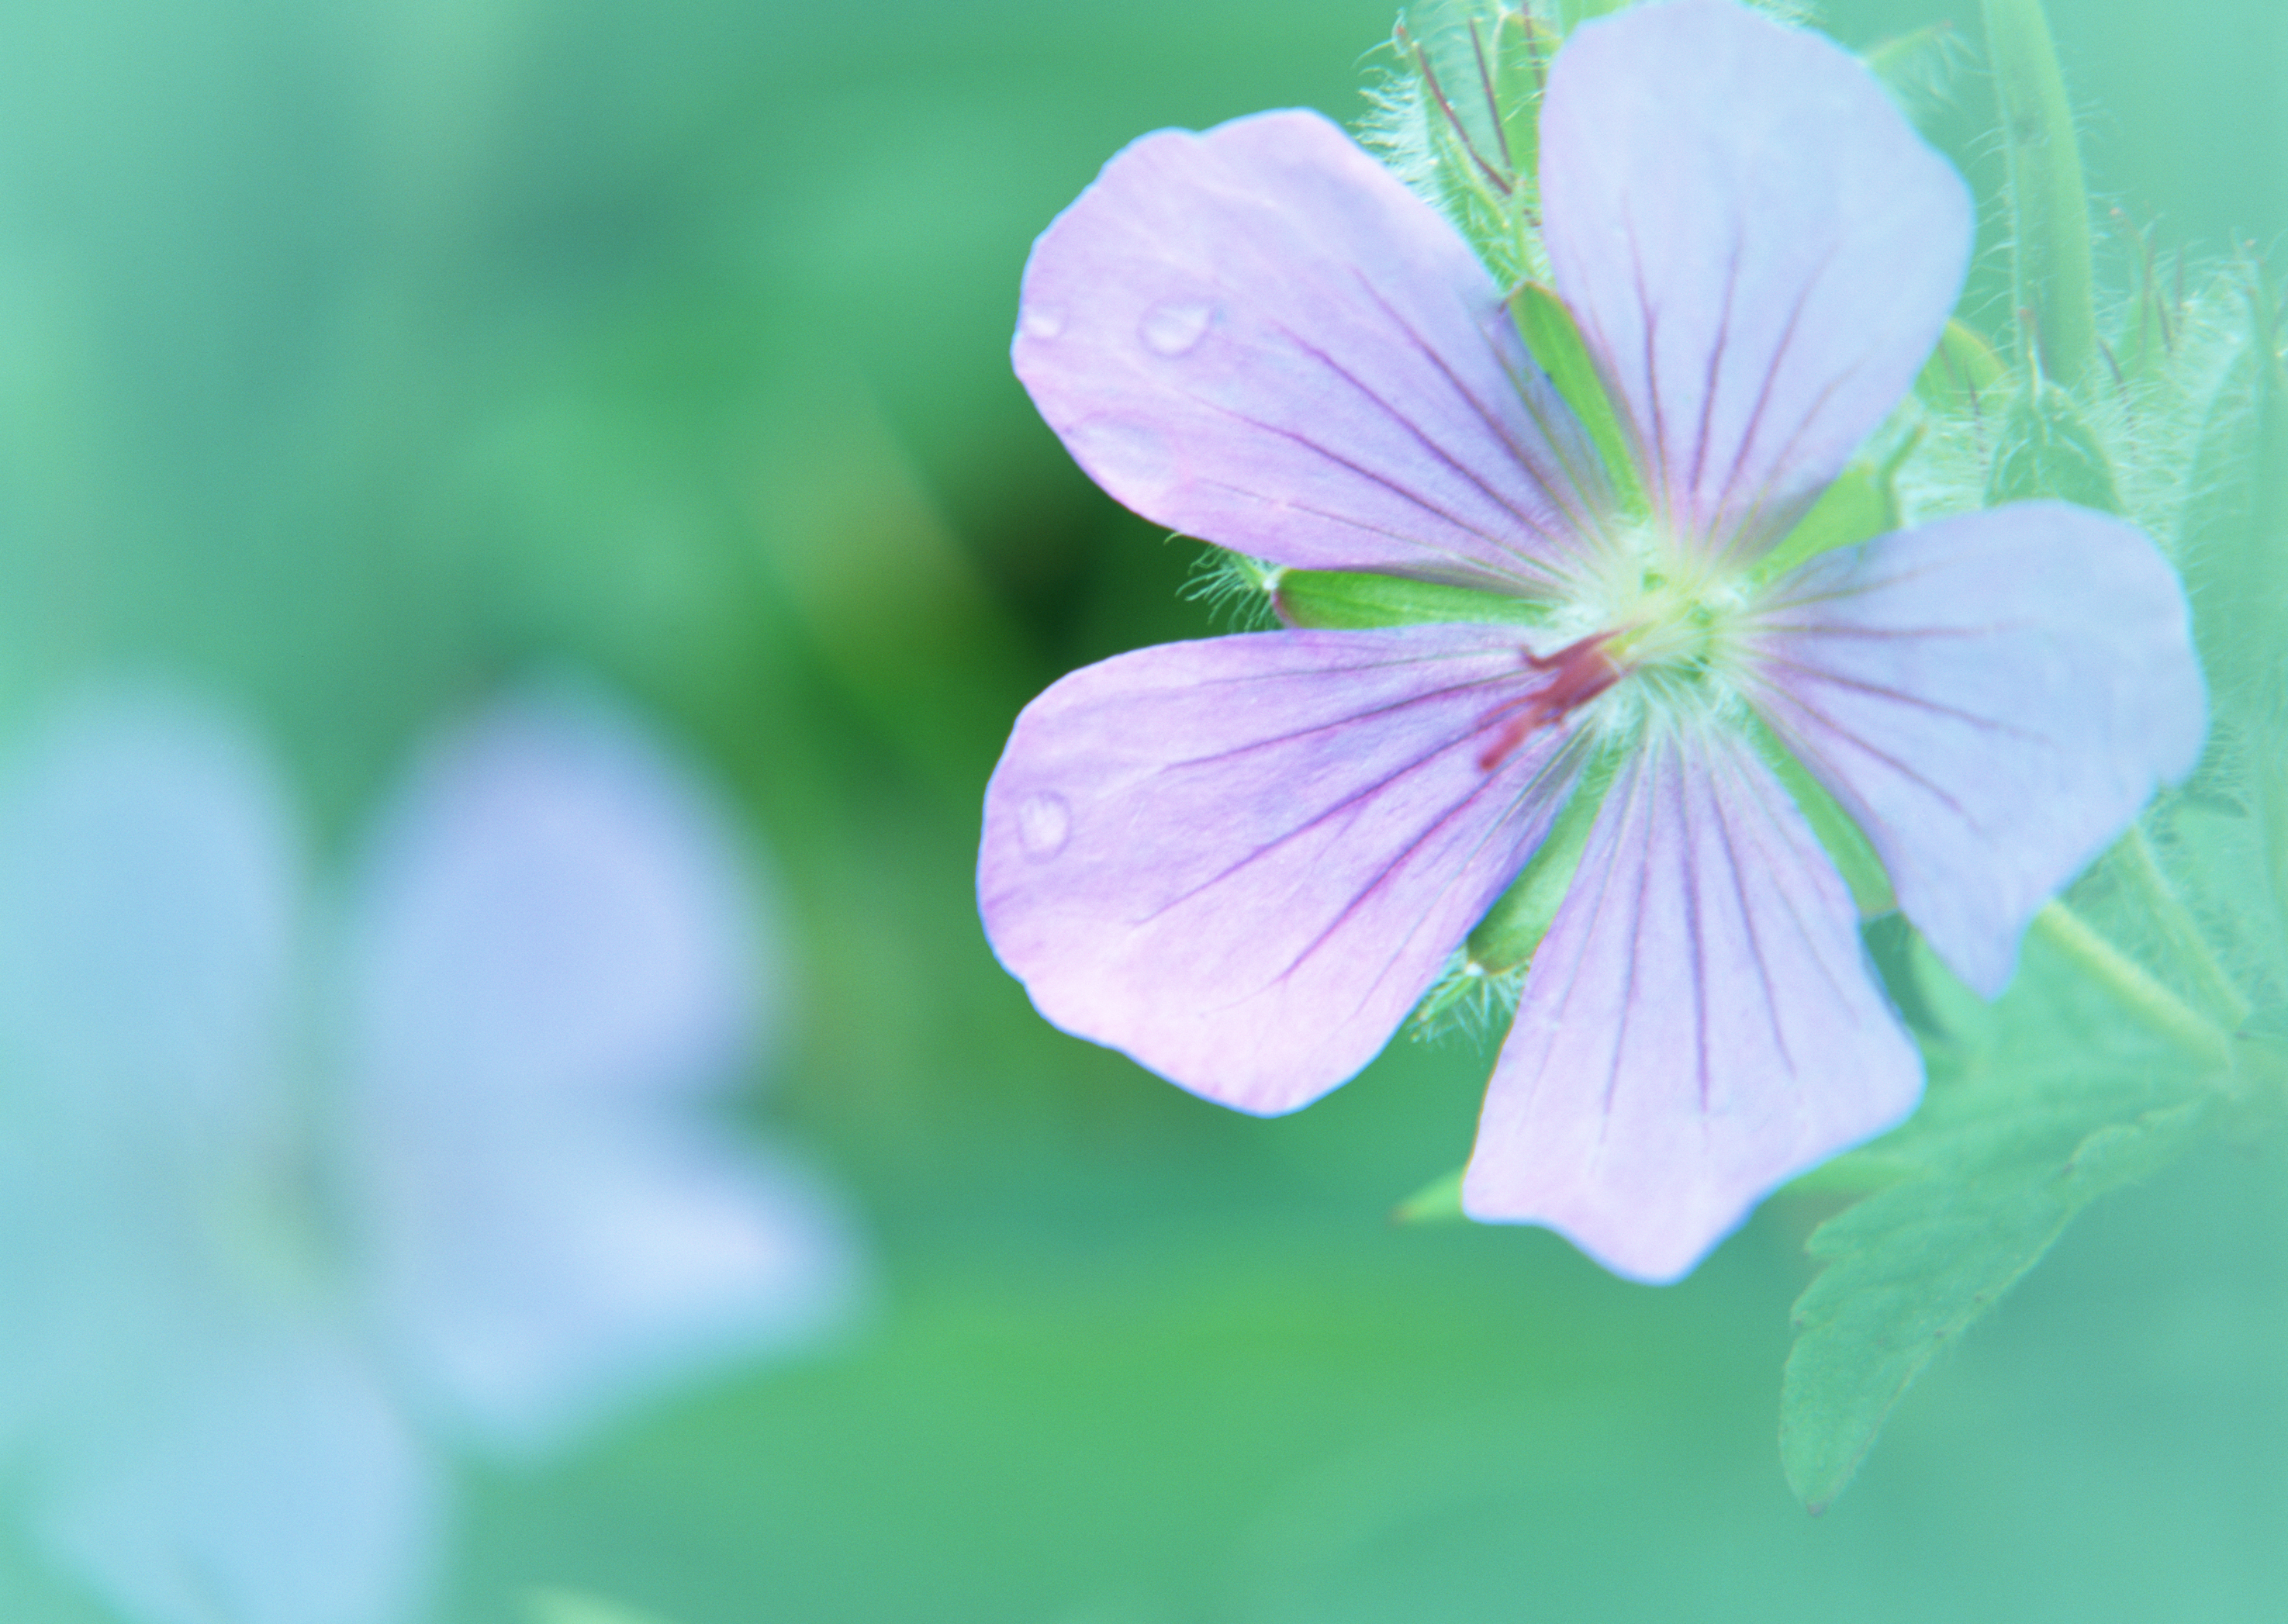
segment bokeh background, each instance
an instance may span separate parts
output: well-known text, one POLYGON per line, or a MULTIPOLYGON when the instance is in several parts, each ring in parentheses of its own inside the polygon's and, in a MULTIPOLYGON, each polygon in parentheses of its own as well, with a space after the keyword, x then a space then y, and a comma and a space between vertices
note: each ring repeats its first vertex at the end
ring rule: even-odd
MULTIPOLYGON (((1788 1495, 1773 1442, 1779 1369, 1818 1198, 1784 1194, 1680 1287, 1617 1282, 1544 1232, 1390 1225, 1390 1206, 1465 1156, 1487 1054, 1404 1042, 1327 1103, 1274 1123, 1227 1114, 1043 1025, 984 947, 971 892, 979 794, 1017 708, 1067 668, 1216 625, 1183 591, 1197 551, 1116 510, 1064 458, 1006 368, 1018 275, 1032 235, 1132 136, 1292 104, 1352 119, 1388 0, 10 0, 0 11, 0 744, 91 674, 159 672, 223 694, 260 719, 333 853, 350 851, 423 736, 532 670, 579 669, 623 693, 715 776, 779 875, 794 939, 786 1032, 740 1108, 842 1182, 877 1261, 869 1307, 823 1344, 667 1396, 567 1459, 468 1469, 435 1615, 449 1624, 533 1620, 536 1590, 574 1592, 666 1624, 927 1620, 931 1624, 1394 1624, 1394 1620, 2259 1619, 2288 1594, 2288 1172, 2278 1147, 2219 1148, 2103 1208, 1906 1403, 1849 1495, 1815 1522, 1788 1495)), ((2288 231, 2288 10, 2269 0, 2053 0, 2095 187, 2197 257, 2288 231)), ((0 1617, 79 1624, 109 1616, 12 1524, 0 1536, 0 1617)), ((1854 46, 1950 17, 1974 47, 1976 6, 1947 0, 1831 0, 1826 24, 1854 46)), ((1931 128, 1990 189, 1990 89, 1973 67, 1931 128)))

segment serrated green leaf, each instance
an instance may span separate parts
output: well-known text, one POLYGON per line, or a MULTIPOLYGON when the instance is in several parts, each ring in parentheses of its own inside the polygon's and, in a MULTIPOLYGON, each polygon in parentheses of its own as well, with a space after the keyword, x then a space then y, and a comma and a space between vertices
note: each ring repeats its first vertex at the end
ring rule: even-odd
POLYGON ((1325 630, 1367 630, 1414 624, 1460 622, 1535 626, 1546 621, 1548 606, 1536 600, 1451 585, 1372 574, 1291 569, 1279 572, 1270 585, 1273 604, 1281 619, 1291 627, 1325 630))
POLYGON ((2097 333, 2094 314, 2092 232, 2073 115, 2040 0, 1983 0, 1987 54, 1999 100, 2009 179, 2014 299, 2046 377, 2070 387, 2081 384, 2097 361, 2097 333))
POLYGON ((1619 413, 1568 310, 1553 290, 1529 281, 1511 295, 1510 312, 1529 349, 1587 432, 1601 463, 1606 485, 1622 512, 1640 515, 1649 511, 1619 413))
POLYGON ((2069 396, 2054 385, 2043 383, 2022 392, 2010 402, 1999 432, 1985 501, 1990 507, 2013 501, 2045 497, 2061 499, 2111 514, 2122 509, 2109 457, 2069 396))
POLYGON ((1917 964, 1958 1042, 1932 1049, 1929 1096, 1915 1118, 1876 1145, 1895 1181, 1820 1227, 1807 1248, 1827 1266, 1795 1304, 1796 1341, 1784 1378, 1780 1444, 1790 1485, 1812 1511, 1823 1510, 1847 1484, 1893 1407, 1944 1345, 1980 1319, 2046 1251, 2074 1216, 2098 1196, 2157 1171, 2196 1142, 2222 1093, 2215 1085, 2223 1042, 2205 1054, 2152 1019, 2125 1018, 2122 1002, 2075 953, 2071 925, 2029 932, 2014 986, 1999 1002, 1983 1007, 1925 952, 1917 964))

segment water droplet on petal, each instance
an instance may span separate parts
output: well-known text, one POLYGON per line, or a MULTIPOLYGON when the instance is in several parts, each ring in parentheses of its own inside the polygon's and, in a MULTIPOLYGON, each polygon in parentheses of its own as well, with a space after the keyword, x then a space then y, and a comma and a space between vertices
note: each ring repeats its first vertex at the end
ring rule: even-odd
POLYGON ((1027 856, 1037 861, 1053 858, 1063 849, 1069 836, 1072 819, 1069 804, 1059 794, 1043 791, 1028 796, 1017 805, 1016 815, 1020 843, 1027 856))
POLYGON ((1043 341, 1053 340, 1061 335, 1065 326, 1065 315, 1061 306, 1048 302, 1027 305, 1021 314, 1021 327, 1026 336, 1043 341))
POLYGON ((1196 346, 1214 319, 1217 311, 1212 304, 1204 300, 1178 298, 1161 301, 1147 311, 1140 322, 1140 335, 1146 346, 1161 356, 1172 358, 1182 356, 1196 346))

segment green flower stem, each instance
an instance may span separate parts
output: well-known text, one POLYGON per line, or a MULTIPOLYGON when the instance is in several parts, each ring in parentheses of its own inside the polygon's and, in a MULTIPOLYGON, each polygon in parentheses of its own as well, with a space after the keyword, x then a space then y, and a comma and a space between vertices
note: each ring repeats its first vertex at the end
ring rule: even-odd
POLYGON ((2148 1027, 2228 1076, 2232 1069, 2232 1049, 2228 1034, 2120 952, 2062 903, 2053 901, 2036 914, 2030 929, 2075 963, 2090 978, 2107 989, 2126 1010, 2148 1027))
POLYGON ((2099 345, 2094 316, 2092 241, 2087 201, 2070 107, 2040 0, 1982 0, 1988 51, 2000 102, 2008 164, 2014 299, 2022 321, 2032 323, 2031 345, 2046 377, 2070 388, 2083 383, 2095 363, 2099 345))
POLYGON ((2160 867, 2141 827, 2135 827, 2117 847, 2120 875, 2133 887, 2162 933, 2168 947, 2189 967, 2197 988, 2228 1032, 2238 1029, 2249 1018, 2252 1008, 2217 960, 2190 909, 2160 867))

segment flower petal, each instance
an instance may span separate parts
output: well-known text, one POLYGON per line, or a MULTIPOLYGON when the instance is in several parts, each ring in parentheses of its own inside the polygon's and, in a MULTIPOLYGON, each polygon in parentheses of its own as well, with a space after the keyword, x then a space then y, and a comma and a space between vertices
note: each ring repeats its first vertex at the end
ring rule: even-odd
POLYGON ((1957 975, 1990 997, 2010 979, 2020 934, 2036 910, 2128 824, 2161 781, 2182 778, 2197 762, 2205 729, 2205 698, 2179 581, 2147 537, 2126 523, 2062 503, 2023 503, 1887 536, 1817 558, 1781 581, 1759 621, 1752 697, 1791 749, 1859 823, 1887 867, 1902 907, 1957 975))
POLYGON ((703 1115, 695 1095, 731 1081, 753 1057, 757 995, 780 976, 760 933, 754 880, 722 818, 633 723, 592 700, 558 692, 504 704, 440 748, 396 817, 366 878, 352 963, 354 1091, 346 1149, 369 1224, 377 1315, 417 1378, 489 1441, 523 1448, 553 1444, 685 1367, 802 1333, 838 1303, 851 1262, 830 1209, 805 1179, 749 1153, 703 1115))
POLYGON ((203 1340, 223 1327, 171 1323, 139 1346, 166 1398, 149 1408, 128 1392, 110 1393, 111 1408, 87 1412, 58 1458, 40 1462, 36 1525, 46 1544, 129 1618, 150 1624, 390 1624, 410 1616, 432 1574, 442 1496, 434 1467, 374 1383, 364 1362, 328 1335, 271 1327, 240 1342, 203 1340))
POLYGON ((60 709, 26 742, 0 788, 0 1047, 19 1113, 36 1105, 91 1142, 170 1145, 188 1162, 246 1133, 278 1106, 276 1055, 301 883, 298 845, 284 796, 260 749, 232 720, 163 687, 95 693, 60 709))
POLYGON ((1552 674, 1528 665, 1514 633, 1491 627, 1436 626, 1370 632, 1275 632, 1146 648, 1067 676, 1024 711, 987 792, 979 882, 981 911, 996 952, 1056 1026, 1116 1049, 1198 1094, 1258 1114, 1291 1111, 1335 1087, 1371 1058, 1544 835, 1579 764, 1566 722, 1510 738, 1529 697, 1551 686, 1552 674))
POLYGON ((1960 178, 1912 131, 1858 60, 1815 34, 1784 28, 1728 0, 1673 0, 1582 26, 1554 60, 1542 115, 1541 181, 1545 240, 1557 286, 1604 373, 1626 403, 1650 490, 1674 530, 1718 551, 1759 551, 1785 532, 1903 393, 1933 347, 1959 291, 1971 241, 1972 206, 1960 178))
POLYGON ((1574 882, 1533 962, 1516 1021, 1494 1073, 1464 1188, 1465 1208, 1473 1218, 1547 1224, 1617 1273, 1656 1283, 1680 1278, 1769 1190, 1829 1155, 1902 1121, 1919 1097, 1920 1061, 1866 965, 1851 897, 1784 788, 1742 742, 1721 734, 1692 741, 1660 734, 1623 769, 1601 809, 1574 882))
POLYGON ((1577 543, 1602 480, 1577 426, 1523 348, 1495 285, 1452 227, 1331 123, 1313 113, 1288 110, 1241 118, 1204 133, 1163 131, 1130 145, 1038 240, 1025 273, 1013 361, 1043 415, 1092 477, 1119 501, 1156 522, 1295 567, 1386 571, 1484 586, 1544 582, 1577 543))

